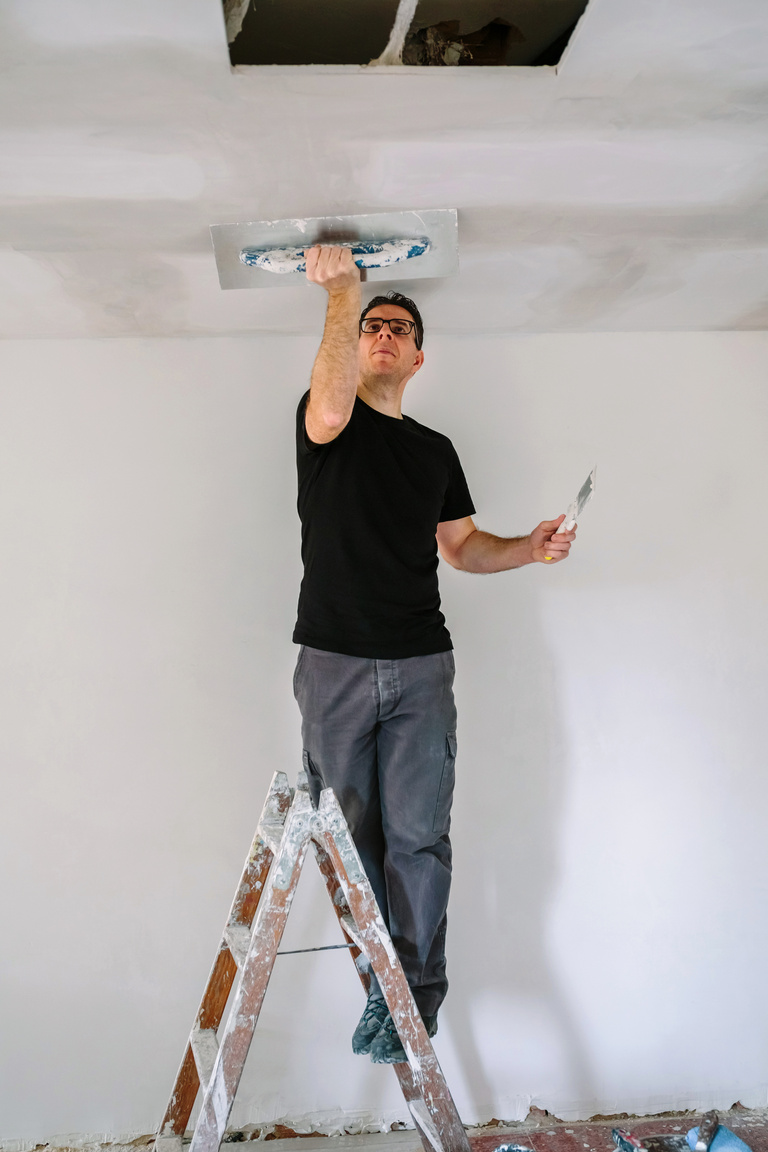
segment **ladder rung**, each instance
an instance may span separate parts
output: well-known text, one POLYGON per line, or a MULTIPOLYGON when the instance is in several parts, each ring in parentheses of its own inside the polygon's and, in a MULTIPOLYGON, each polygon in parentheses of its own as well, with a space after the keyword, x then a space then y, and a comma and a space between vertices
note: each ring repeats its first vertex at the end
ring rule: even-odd
POLYGON ((242 970, 246 960, 251 940, 251 929, 243 924, 235 923, 226 925, 223 933, 224 939, 238 968, 242 970))
POLYGON ((211 1080, 219 1047, 216 1032, 212 1029, 200 1029, 196 1027, 190 1035, 190 1044, 199 1076, 201 1086, 205 1092, 211 1080))
POLYGON ((340 921, 345 931, 359 949, 366 955, 366 950, 362 938, 354 921, 350 914, 346 914, 340 917, 340 921))

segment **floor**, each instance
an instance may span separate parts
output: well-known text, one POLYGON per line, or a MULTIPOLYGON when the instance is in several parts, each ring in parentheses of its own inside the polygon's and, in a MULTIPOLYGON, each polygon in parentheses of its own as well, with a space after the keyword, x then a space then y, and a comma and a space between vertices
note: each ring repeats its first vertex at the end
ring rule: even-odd
MULTIPOLYGON (((650 1118, 631 1118, 625 1115, 577 1123, 552 1122, 552 1117, 536 1117, 533 1124, 528 1121, 513 1128, 497 1128, 492 1131, 479 1129, 469 1133, 473 1152, 493 1152, 502 1142, 519 1144, 538 1152, 612 1152, 616 1152, 611 1135, 612 1129, 619 1127, 629 1130, 640 1137, 658 1134, 683 1133, 700 1122, 701 1115, 696 1113, 672 1113, 650 1118)), ((732 1130, 755 1152, 768 1152, 768 1109, 738 1109, 719 1113, 721 1123, 732 1130)))
MULTIPOLYGON (((656 1134, 681 1133, 698 1124, 701 1117, 698 1113, 669 1113, 655 1117, 635 1118, 625 1114, 579 1122, 563 1122, 534 1107, 525 1121, 517 1124, 493 1123, 468 1130, 472 1152, 494 1152, 500 1145, 513 1144, 538 1152, 616 1152, 611 1133, 613 1128, 622 1127, 641 1137, 656 1134)), ((280 1139, 269 1133, 270 1152, 420 1152, 421 1144, 414 1130, 403 1130, 398 1132, 336 1137, 309 1137, 280 1139)), ((732 1110, 719 1113, 721 1122, 733 1131, 755 1152, 768 1152, 768 1109, 747 1109, 738 1105, 732 1110)), ((253 1133, 232 1132, 224 1140, 235 1142, 252 1139, 253 1133)))
MULTIPOLYGON (((493 1121, 483 1126, 467 1129, 472 1152, 494 1152, 502 1145, 514 1145, 537 1152, 617 1152, 610 1134, 614 1127, 623 1127, 639 1137, 684 1132, 699 1123, 701 1113, 666 1113, 660 1116, 639 1118, 624 1114, 581 1122, 563 1122, 543 1111, 532 1108, 526 1121, 514 1124, 493 1121)), ((267 1129, 250 1126, 248 1130, 227 1132, 223 1145, 243 1143, 269 1143, 269 1152, 422 1152, 420 1141, 414 1130, 334 1137, 286 1135, 294 1131, 281 1125, 270 1125, 267 1129)), ((739 1106, 719 1113, 721 1122, 737 1134, 753 1152, 768 1152, 768 1108, 748 1109, 739 1106)), ((72 1145, 57 1141, 54 1145, 37 1144, 33 1152, 150 1152, 155 1136, 148 1134, 125 1143, 119 1142, 100 1143, 98 1138, 85 1138, 72 1145)), ((4 1142, 4 1152, 10 1152, 10 1144, 19 1144, 12 1152, 23 1152, 20 1142, 4 1142)), ((184 1142, 185 1151, 189 1142, 189 1133, 184 1142)))

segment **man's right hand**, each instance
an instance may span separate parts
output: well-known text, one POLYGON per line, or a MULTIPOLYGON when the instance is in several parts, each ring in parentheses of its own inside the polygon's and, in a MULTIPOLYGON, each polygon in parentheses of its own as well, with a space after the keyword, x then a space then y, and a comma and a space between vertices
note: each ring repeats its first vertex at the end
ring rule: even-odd
POLYGON ((308 280, 326 289, 331 296, 358 288, 361 282, 360 271, 355 263, 349 248, 338 246, 315 246, 306 251, 306 275, 308 280))

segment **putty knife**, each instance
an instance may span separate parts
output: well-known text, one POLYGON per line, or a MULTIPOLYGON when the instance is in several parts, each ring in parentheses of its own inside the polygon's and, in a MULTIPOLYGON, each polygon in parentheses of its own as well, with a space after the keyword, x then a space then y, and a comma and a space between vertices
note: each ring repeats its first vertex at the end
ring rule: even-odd
POLYGON ((576 498, 568 507, 565 519, 555 534, 559 534, 571 531, 586 505, 590 500, 594 492, 596 473, 596 465, 582 486, 576 498))
POLYGON ((341 216, 211 225, 211 233, 221 289, 279 287, 306 283, 304 253, 316 243, 349 246, 358 265, 367 269, 366 280, 373 281, 441 277, 458 272, 458 234, 456 209, 438 209, 341 216))

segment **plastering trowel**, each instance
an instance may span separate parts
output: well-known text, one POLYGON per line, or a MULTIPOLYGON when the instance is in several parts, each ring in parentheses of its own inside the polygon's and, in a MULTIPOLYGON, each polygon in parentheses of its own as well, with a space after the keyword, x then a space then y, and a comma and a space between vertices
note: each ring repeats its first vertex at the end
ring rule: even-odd
POLYGON ((211 225, 211 233, 221 289, 277 287, 305 282, 305 251, 316 244, 349 246, 359 267, 366 269, 366 279, 372 281, 441 277, 458 272, 458 238, 456 209, 391 212, 372 214, 211 225))

